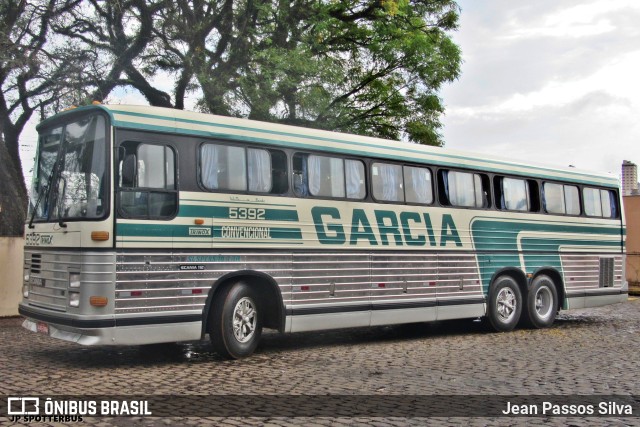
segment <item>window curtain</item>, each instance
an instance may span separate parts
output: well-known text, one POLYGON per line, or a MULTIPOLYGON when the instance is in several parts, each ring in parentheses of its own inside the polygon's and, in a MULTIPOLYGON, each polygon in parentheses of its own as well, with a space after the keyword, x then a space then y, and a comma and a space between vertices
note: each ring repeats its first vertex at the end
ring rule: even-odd
POLYGON ((204 186, 209 189, 219 189, 218 174, 218 166, 220 153, 219 152, 219 147, 215 145, 207 144, 202 146, 201 153, 201 178, 204 186))
POLYGON ((430 194, 430 174, 428 170, 420 168, 415 168, 411 167, 411 181, 416 198, 415 202, 427 204, 432 202, 430 194))
POLYGON ((255 149, 248 149, 247 152, 249 187, 249 191, 256 192, 269 192, 271 189, 271 165, 269 152, 265 150, 255 149))
POLYGON ((400 166, 383 164, 380 167, 381 175, 383 186, 383 200, 388 201, 404 201, 404 196, 401 192, 402 188, 402 177, 400 171, 400 166))
POLYGON ((320 191, 321 187, 321 160, 318 156, 310 155, 307 159, 308 177, 310 194, 314 195, 318 195, 320 191))
POLYGON ((347 198, 356 199, 360 199, 364 198, 364 170, 363 165, 361 162, 353 160, 346 160, 345 163, 347 198))

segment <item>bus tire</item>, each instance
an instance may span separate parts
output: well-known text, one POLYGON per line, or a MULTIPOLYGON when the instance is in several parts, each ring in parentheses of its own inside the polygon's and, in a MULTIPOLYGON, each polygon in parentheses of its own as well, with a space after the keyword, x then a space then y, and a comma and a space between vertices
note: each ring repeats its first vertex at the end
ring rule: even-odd
POLYGON ((259 342, 262 331, 262 314, 256 294, 250 286, 242 282, 237 282, 223 289, 214 302, 211 312, 209 334, 215 351, 223 357, 231 359, 237 359, 250 356, 255 350, 259 342))
POLYGON ((519 321, 522 310, 523 301, 521 292, 517 283, 512 277, 504 275, 497 278, 493 283, 489 294, 488 311, 487 316, 493 329, 499 332, 505 332, 513 330, 519 321))
POLYGON ((523 311, 523 321, 525 325, 534 328, 543 328, 550 327, 553 323, 557 314, 558 298, 556 287, 552 279, 545 275, 539 275, 533 281, 528 292, 525 308, 523 311))

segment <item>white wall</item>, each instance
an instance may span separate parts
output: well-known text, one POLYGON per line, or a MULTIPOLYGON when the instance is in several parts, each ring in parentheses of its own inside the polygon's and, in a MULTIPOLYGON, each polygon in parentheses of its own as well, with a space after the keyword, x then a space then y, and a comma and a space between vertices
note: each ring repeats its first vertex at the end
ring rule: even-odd
POLYGON ((18 315, 18 304, 21 300, 22 294, 23 256, 24 239, 21 237, 0 237, 0 317, 13 316, 18 315))

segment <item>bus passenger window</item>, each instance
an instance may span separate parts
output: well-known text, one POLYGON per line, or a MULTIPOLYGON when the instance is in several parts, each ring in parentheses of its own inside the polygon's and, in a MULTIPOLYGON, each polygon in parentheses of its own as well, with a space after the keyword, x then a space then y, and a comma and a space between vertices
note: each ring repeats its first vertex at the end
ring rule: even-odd
POLYGON ((245 149, 241 147, 213 144, 203 144, 200 151, 201 163, 201 179, 203 184, 207 189, 214 190, 227 190, 246 191, 247 187, 246 158, 245 149))
POLYGON ((617 212, 616 193, 612 191, 608 190, 584 187, 583 192, 583 197, 585 214, 592 217, 617 218, 617 212))
POLYGON ((443 204, 454 206, 465 207, 487 208, 490 206, 489 199, 489 180, 487 176, 483 174, 455 171, 440 170, 440 177, 441 183, 440 188, 443 194, 442 200, 443 204))
POLYGON ((580 206, 578 187, 570 185, 566 185, 550 183, 543 183, 543 200, 546 213, 573 215, 579 215, 581 211, 580 206))
POLYGON ((380 201, 399 202, 404 202, 405 198, 403 184, 402 165, 379 163, 373 163, 371 172, 372 178, 373 194, 374 198, 380 201))
POLYGON ((333 197, 340 198, 345 197, 345 188, 344 163, 344 159, 313 155, 308 156, 309 193, 313 196, 333 197))
POLYGON ((526 180, 510 178, 496 178, 500 180, 500 185, 496 189, 496 203, 502 210, 521 211, 530 211, 529 190, 529 185, 526 180))
POLYGON ((210 190, 280 194, 286 193, 288 189, 286 157, 283 151, 216 144, 206 143, 201 146, 200 153, 200 179, 203 186, 210 190))
POLYGON ((366 189, 364 177, 365 173, 364 165, 361 161, 309 154, 296 153, 293 158, 293 184, 295 194, 300 197, 320 197, 358 199, 364 199, 366 195, 366 189))
POLYGON ((432 185, 431 172, 428 168, 405 166, 403 167, 406 201, 407 203, 430 204, 433 202, 433 192, 432 185))

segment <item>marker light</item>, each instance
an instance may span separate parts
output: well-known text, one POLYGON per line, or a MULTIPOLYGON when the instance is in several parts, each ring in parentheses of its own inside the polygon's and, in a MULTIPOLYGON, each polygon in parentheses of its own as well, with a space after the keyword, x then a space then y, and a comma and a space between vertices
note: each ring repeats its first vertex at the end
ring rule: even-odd
POLYGON ((98 307, 103 307, 107 305, 108 301, 107 297, 101 296, 91 296, 90 298, 90 302, 91 306, 98 307))
POLYGON ((109 240, 109 232, 107 231, 92 231, 91 234, 91 239, 95 241, 105 241, 109 240))

